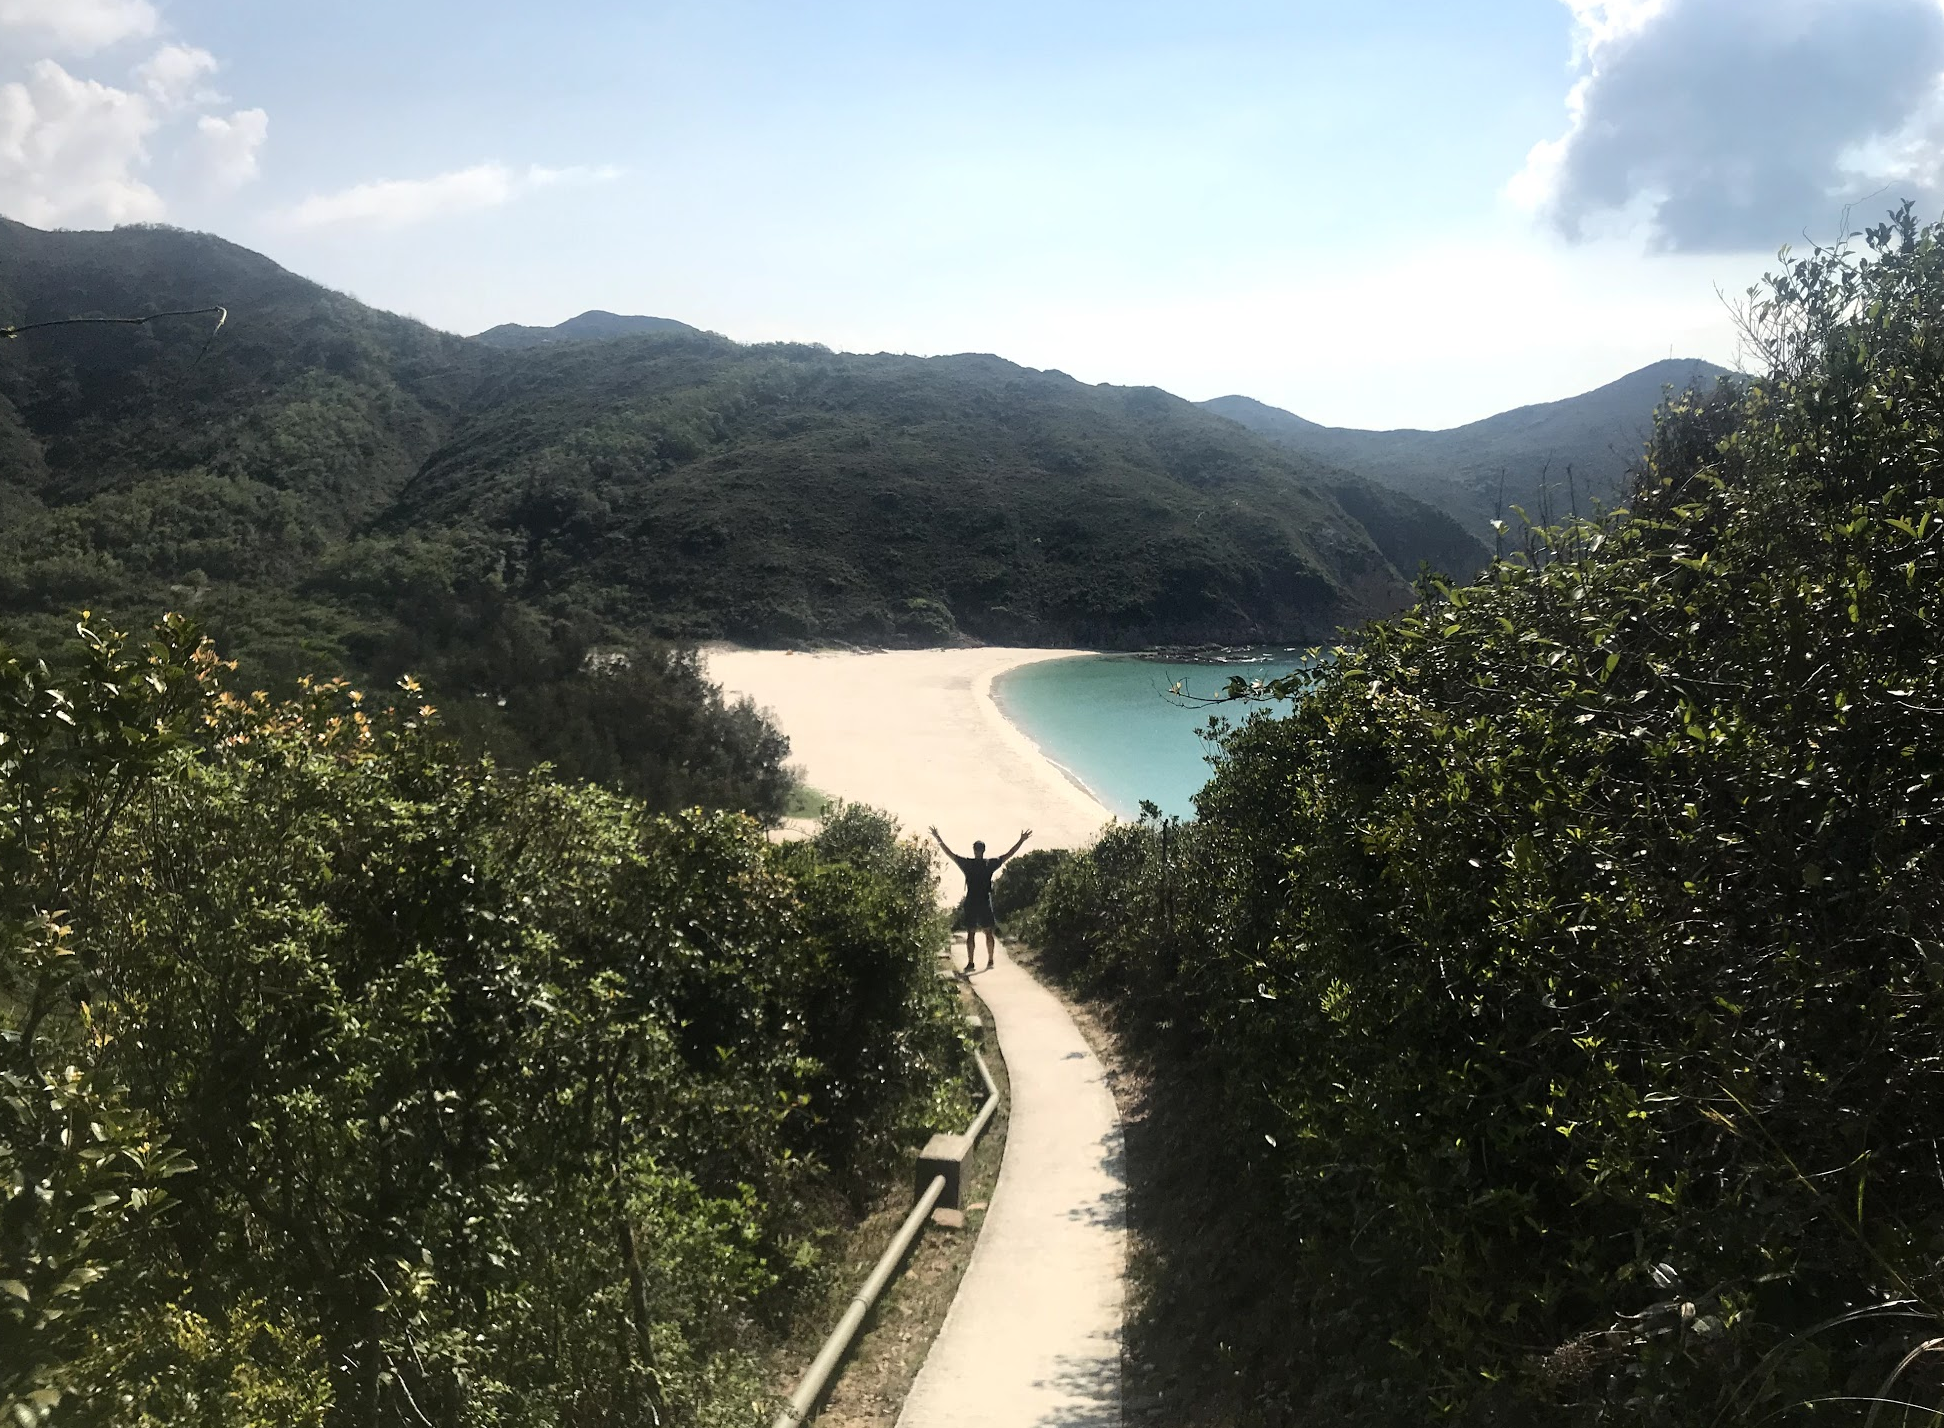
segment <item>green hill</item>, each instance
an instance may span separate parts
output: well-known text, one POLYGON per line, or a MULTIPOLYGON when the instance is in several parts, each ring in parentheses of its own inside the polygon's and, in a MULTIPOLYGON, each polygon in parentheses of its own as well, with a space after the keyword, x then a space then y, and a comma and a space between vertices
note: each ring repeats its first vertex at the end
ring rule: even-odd
POLYGON ((535 589, 575 588, 600 601, 602 617, 686 636, 932 643, 960 632, 983 640, 1120 644, 1314 637, 1395 602, 1420 557, 1475 564, 1464 536, 1436 514, 1284 453, 1157 390, 1092 387, 982 355, 931 359, 836 354, 800 345, 743 346, 700 335, 540 351, 494 378, 475 410, 402 492, 382 523, 386 532, 495 530, 521 583, 535 589), (1369 507, 1367 524, 1346 511, 1338 486, 1369 507), (1392 538, 1415 520, 1427 526, 1415 541, 1392 538))
POLYGON ((522 348, 564 342, 597 341, 618 337, 671 332, 693 333, 699 330, 677 320, 651 316, 619 315, 601 310, 590 310, 551 327, 539 327, 505 323, 474 335, 475 341, 502 348, 522 348))
POLYGON ((1625 489, 1628 472, 1637 467, 1652 429, 1653 414, 1667 389, 1708 388, 1728 370, 1697 358, 1656 362, 1591 391, 1565 400, 1522 407, 1448 430, 1365 430, 1324 426, 1244 396, 1222 396, 1200 404, 1298 453, 1362 475, 1446 511, 1489 542, 1493 519, 1515 520, 1510 507, 1519 506, 1536 522, 1562 519, 1576 509, 1590 515, 1595 502, 1611 506, 1625 489))
POLYGON ((987 357, 852 356, 798 345, 744 346, 690 329, 506 351, 363 306, 218 238, 161 228, 54 234, 0 222, 0 322, 17 323, 223 304, 231 315, 212 341, 209 318, 37 331, 0 346, 0 501, 13 513, 0 537, 0 617, 43 633, 78 604, 138 619, 165 605, 191 605, 226 647, 272 673, 320 666, 383 672, 468 643, 516 659, 509 621, 545 643, 568 629, 574 646, 641 637, 933 643, 964 637, 1105 644, 1306 639, 1400 604, 1420 560, 1468 573, 1483 552, 1440 514, 1280 447, 1155 389, 1096 388, 987 357))
POLYGON ((345 619, 320 604, 306 586, 321 560, 379 514, 443 439, 483 376, 476 345, 366 306, 291 274, 262 256, 210 236, 159 228, 53 234, 0 220, 0 322, 13 324, 224 305, 229 317, 212 339, 212 318, 168 318, 142 327, 94 326, 45 329, 0 344, 0 508, 12 511, 0 534, 0 608, 13 632, 48 634, 77 605, 109 609, 138 622, 165 606, 191 609, 233 650, 276 672, 344 661, 345 619))

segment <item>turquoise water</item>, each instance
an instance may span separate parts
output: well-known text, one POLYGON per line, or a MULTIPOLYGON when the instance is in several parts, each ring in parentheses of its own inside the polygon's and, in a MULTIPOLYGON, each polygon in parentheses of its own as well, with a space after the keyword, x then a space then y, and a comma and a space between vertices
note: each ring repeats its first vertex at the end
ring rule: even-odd
POLYGON ((1093 655, 1040 663, 1011 671, 994 681, 993 695, 1003 713, 1052 759, 1076 776, 1105 805, 1123 818, 1134 819, 1144 798, 1174 816, 1193 817, 1192 797, 1209 778, 1208 745, 1197 732, 1208 728, 1212 718, 1238 723, 1261 704, 1196 707, 1169 693, 1178 681, 1187 695, 1218 696, 1231 676, 1271 680, 1310 663, 1301 651, 1273 649, 1221 664, 1168 662, 1128 655, 1093 655))

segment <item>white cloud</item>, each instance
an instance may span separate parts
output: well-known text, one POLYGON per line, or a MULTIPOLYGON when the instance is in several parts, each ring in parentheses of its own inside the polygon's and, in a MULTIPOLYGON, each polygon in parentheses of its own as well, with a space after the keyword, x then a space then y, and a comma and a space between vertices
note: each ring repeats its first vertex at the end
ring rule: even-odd
POLYGON ((581 185, 613 181, 622 176, 622 168, 610 165, 594 166, 570 166, 559 168, 532 166, 526 172, 527 183, 534 187, 558 185, 581 185))
POLYGON ((520 171, 499 163, 486 163, 420 180, 384 180, 361 184, 329 194, 311 196, 284 213, 284 223, 296 228, 357 227, 385 230, 399 229, 447 216, 495 209, 533 190, 560 185, 606 182, 619 176, 620 170, 608 166, 552 168, 532 166, 520 171))
POLYGON ((1668 0, 1562 0, 1575 18, 1576 55, 1582 58, 1602 46, 1610 44, 1643 28, 1666 8, 1668 0))
POLYGON ((1828 232, 1850 202, 1936 201, 1939 79, 1944 78, 1944 7, 1939 0, 1562 0, 1574 16, 1577 79, 1568 96, 1566 132, 1535 145, 1506 195, 1576 242, 1615 228, 1644 230, 1658 248, 1699 252, 1768 251, 1810 229, 1828 232))
POLYGON ((205 185, 216 192, 233 191, 256 178, 259 171, 259 153, 267 137, 268 115, 264 109, 237 110, 226 119, 215 115, 202 115, 197 122, 196 161, 205 185))
POLYGON ((38 34, 59 48, 88 54, 126 39, 144 38, 155 33, 161 21, 151 0, 0 0, 0 32, 21 31, 38 34))
POLYGON ((147 160, 147 140, 158 125, 152 106, 143 96, 71 75, 51 59, 34 64, 26 81, 0 85, 0 204, 10 216, 40 227, 89 221, 112 223, 159 219, 166 210, 162 198, 136 175, 147 160))
MULTIPOLYGON (((32 63, 23 78, 0 84, 0 212, 38 226, 95 226, 163 218, 167 205, 145 175, 153 151, 204 193, 227 193, 256 178, 269 120, 263 109, 239 109, 226 116, 209 111, 224 100, 207 83, 221 66, 208 50, 167 42, 133 67, 128 88, 73 73, 51 58, 32 63)), ((38 32, 44 43, 87 49, 149 34, 159 21, 149 0, 0 0, 0 41, 13 32, 38 32)))
POLYGON ((218 69, 218 62, 208 51, 178 44, 169 44, 160 48, 146 61, 134 69, 134 76, 157 103, 169 109, 220 102, 221 97, 201 83, 218 69))
POLYGON ((514 174, 502 164, 484 164, 422 180, 386 180, 357 185, 331 194, 311 196, 289 210, 285 219, 291 226, 303 228, 348 225, 389 229, 410 226, 440 216, 492 208, 508 202, 515 190, 514 174))

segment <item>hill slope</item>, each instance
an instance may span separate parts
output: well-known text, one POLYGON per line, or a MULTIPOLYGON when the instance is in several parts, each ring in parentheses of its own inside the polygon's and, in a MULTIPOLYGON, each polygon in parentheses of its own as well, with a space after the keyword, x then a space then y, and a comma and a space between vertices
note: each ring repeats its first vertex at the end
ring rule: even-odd
POLYGON ((473 415, 425 465, 385 517, 385 531, 435 531, 483 525, 501 534, 518 579, 535 588, 601 590, 604 617, 695 636, 929 642, 959 630, 985 640, 1108 643, 1308 638, 1400 599, 1399 564, 1415 572, 1418 552, 1476 554, 1443 517, 1285 453, 1158 390, 1092 387, 989 357, 848 356, 800 346, 743 347, 712 336, 539 351, 489 384, 473 415), (1425 536, 1390 553, 1337 497, 1339 485, 1399 525, 1428 520, 1425 536))
POLYGON ((619 337, 672 332, 695 333, 698 329, 676 320, 651 316, 619 315, 601 310, 590 310, 551 327, 540 327, 505 323, 474 335, 473 340, 495 347, 515 349, 565 342, 596 341, 619 337))
POLYGON ((229 317, 213 339, 211 317, 163 319, 143 327, 65 327, 33 332, 0 345, 0 516, 0 612, 14 636, 58 630, 74 607, 89 606, 138 622, 163 607, 192 609, 236 651, 266 657, 269 673, 347 665, 342 646, 347 623, 304 588, 322 558, 382 511, 443 439, 481 378, 481 349, 458 337, 359 304, 216 237, 161 228, 51 234, 0 219, 0 322, 20 323, 224 305, 229 317))
POLYGON ((345 529, 395 491, 433 449, 478 376, 477 358, 467 341, 374 309, 291 274, 268 259, 215 237, 156 227, 52 234, 0 219, 0 322, 29 323, 88 316, 126 316, 223 305, 229 314, 218 333, 210 316, 167 318, 143 327, 70 327, 28 333, 0 348, 0 480, 58 505, 191 469, 291 491, 345 529))
POLYGON ((1618 500, 1652 430, 1652 416, 1666 389, 1708 388, 1728 370, 1696 358, 1659 361, 1576 397, 1518 408, 1445 431, 1330 428, 1243 396, 1222 396, 1200 404, 1294 451, 1366 476, 1444 510, 1489 541, 1491 521, 1518 505, 1535 521, 1566 515, 1576 503, 1586 513, 1594 501, 1611 504, 1618 500))
POLYGON ((644 635, 932 643, 967 636, 1113 644, 1306 639, 1399 603, 1420 559, 1467 574, 1483 554, 1449 519, 1152 389, 1094 388, 988 357, 848 356, 796 345, 743 346, 689 329, 508 351, 367 308, 218 238, 158 228, 56 234, 0 223, 0 323, 225 304, 231 319, 212 342, 207 318, 38 332, 0 348, 0 606, 12 626, 51 628, 61 612, 86 603, 134 620, 164 605, 193 605, 230 648, 277 669, 393 669, 433 649, 490 649, 502 667, 568 629, 580 645, 644 635))

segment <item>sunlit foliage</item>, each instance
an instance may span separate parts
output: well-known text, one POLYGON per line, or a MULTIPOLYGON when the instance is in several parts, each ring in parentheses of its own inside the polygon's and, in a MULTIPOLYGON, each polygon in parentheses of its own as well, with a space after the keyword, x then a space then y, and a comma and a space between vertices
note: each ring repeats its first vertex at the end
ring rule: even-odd
POLYGON ((1674 402, 1661 418, 1630 515, 1543 531, 1472 587, 1426 586, 1421 603, 1309 675, 1290 718, 1256 717, 1227 740, 1193 826, 1124 828, 1054 876, 1040 907, 1052 956, 1119 994, 1158 1069, 1200 1088, 1206 1139, 1177 1149, 1228 1165, 1254 1262, 1258 1332, 1235 1320, 1202 1327, 1236 1354, 1264 1421, 1302 1406, 1338 1421, 1606 1422, 1861 1421, 1873 1398, 1944 1402, 1935 1343, 1944 1314, 1944 864, 1939 863, 1944 761, 1944 245, 1905 211, 1849 248, 1791 260, 1749 308, 1770 375, 1674 402))
POLYGON ((312 682, 291 702, 225 691, 220 666, 191 626, 173 620, 142 650, 86 623, 69 678, 0 653, 0 1057, 0 1402, 25 1423, 610 1424, 757 1422, 767 1406, 761 1356, 819 1278, 820 1208, 876 1182, 899 1146, 969 1111, 955 1004, 933 974, 940 924, 924 852, 885 819, 856 811, 820 840, 777 851, 744 814, 653 814, 621 796, 457 755, 416 689, 373 700, 337 680, 312 682))

